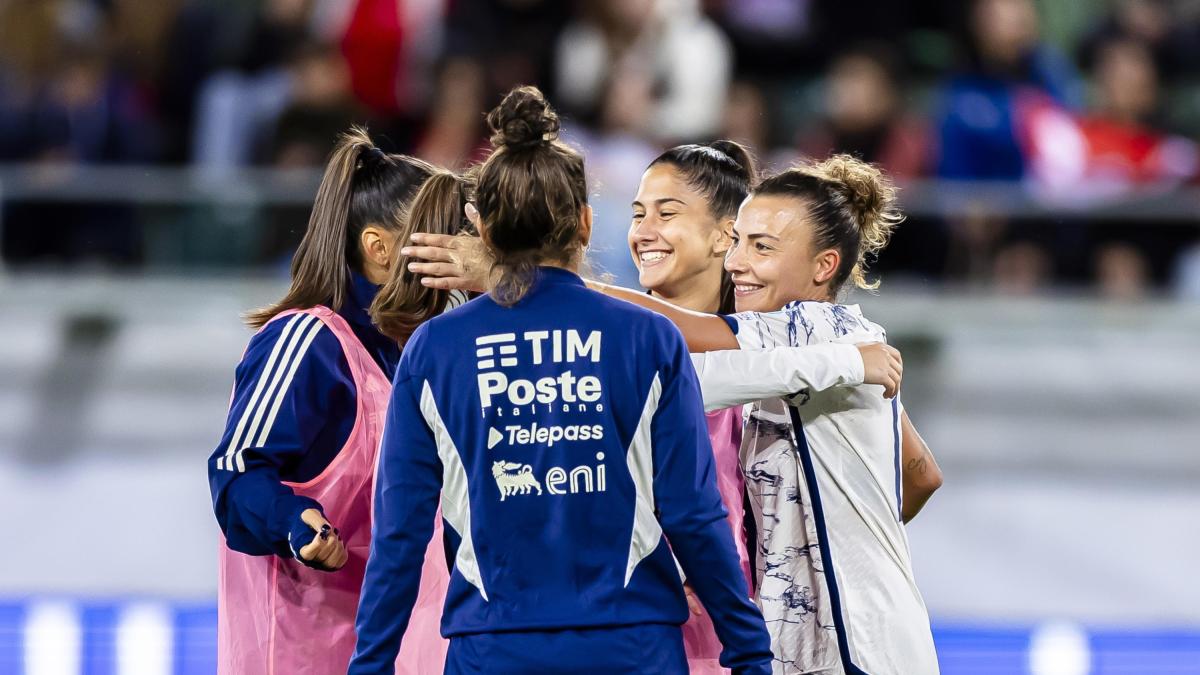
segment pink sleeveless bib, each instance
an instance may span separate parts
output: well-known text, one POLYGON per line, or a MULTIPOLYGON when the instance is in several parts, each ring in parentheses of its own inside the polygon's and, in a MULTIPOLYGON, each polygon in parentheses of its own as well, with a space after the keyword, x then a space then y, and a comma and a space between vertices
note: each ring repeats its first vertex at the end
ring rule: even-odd
MULTIPOLYGON (((714 454, 718 487, 725 506, 729 514, 728 518, 743 571, 749 587, 751 576, 748 553, 744 534, 743 517, 744 513, 743 484, 739 455, 742 432, 742 408, 738 406, 711 412, 706 415, 709 434, 714 454)), ((692 615, 683 628, 684 643, 691 674, 722 674, 730 672, 719 665, 721 644, 716 635, 711 619, 706 611, 699 615, 692 615)))
MULTIPOLYGON (((338 528, 350 554, 345 567, 333 573, 315 571, 294 560, 272 556, 249 556, 230 550, 222 539, 219 558, 218 672, 222 675, 323 675, 345 673, 356 644, 354 624, 370 543, 374 475, 391 385, 342 317, 327 308, 316 307, 301 311, 318 317, 337 337, 347 359, 357 392, 357 415, 351 434, 335 459, 318 477, 304 483, 286 483, 298 494, 311 497, 323 506, 327 519, 338 528)), ((438 631, 448 577, 441 544, 441 517, 438 513, 434 536, 425 557, 419 595, 397 664, 398 674, 442 673, 447 644, 438 631)), ((273 321, 298 312, 294 310, 278 314, 273 321)))

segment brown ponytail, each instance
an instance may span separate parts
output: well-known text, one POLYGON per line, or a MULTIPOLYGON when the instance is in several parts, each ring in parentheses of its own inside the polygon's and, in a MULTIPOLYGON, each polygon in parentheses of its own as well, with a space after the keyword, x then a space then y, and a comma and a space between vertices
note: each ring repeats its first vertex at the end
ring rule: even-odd
POLYGON ((904 218, 896 203, 897 190, 890 178, 876 167, 848 155, 838 154, 820 162, 799 165, 763 180, 754 191, 754 195, 779 195, 795 197, 805 202, 814 224, 814 242, 817 249, 837 248, 841 254, 839 266, 831 281, 831 288, 835 294, 849 278, 860 289, 877 289, 880 282, 869 283, 865 276, 866 267, 887 245, 893 231, 904 218))
POLYGON ((370 223, 395 231, 405 220, 405 208, 423 182, 436 170, 431 164, 409 156, 385 153, 374 145, 364 129, 354 127, 341 136, 329 159, 318 190, 305 234, 292 260, 290 288, 284 298, 270 306, 247 313, 245 319, 251 327, 259 328, 282 311, 325 305, 336 311, 340 309, 347 296, 350 270, 360 269, 362 263, 359 242, 363 229, 370 223))
MULTIPOLYGON (((421 284, 417 275, 408 270, 409 257, 403 256, 392 266, 390 279, 380 290, 370 308, 370 316, 380 331, 403 345, 420 324, 444 311, 449 295, 448 291, 428 288, 421 284)), ((473 229, 464 212, 471 186, 471 179, 446 171, 438 171, 425 182, 411 203, 407 223, 401 230, 400 241, 406 241, 413 232, 456 235, 462 233, 471 233, 473 229)))
POLYGON ((497 281, 492 289, 492 297, 501 304, 512 305, 523 297, 531 285, 536 267, 544 262, 569 263, 581 255, 583 242, 579 238, 580 216, 588 202, 583 157, 558 140, 559 118, 536 87, 515 88, 487 116, 494 151, 479 170, 476 204, 484 225, 482 237, 493 255, 497 281))

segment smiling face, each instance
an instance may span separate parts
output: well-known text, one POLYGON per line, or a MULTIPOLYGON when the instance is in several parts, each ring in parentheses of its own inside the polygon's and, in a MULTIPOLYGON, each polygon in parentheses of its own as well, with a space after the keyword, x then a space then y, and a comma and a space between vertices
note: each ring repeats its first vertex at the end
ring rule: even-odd
POLYGON ((830 300, 832 295, 829 285, 841 256, 836 249, 816 250, 814 243, 814 232, 807 207, 802 201, 792 197, 776 195, 753 196, 743 203, 734 226, 733 244, 725 260, 725 268, 730 272, 735 289, 735 303, 737 311, 774 311, 795 300, 830 300))
POLYGON ((649 168, 643 176, 633 206, 633 215, 628 240, 633 260, 639 271, 639 284, 658 295, 678 304, 702 311, 714 311, 719 301, 722 261, 729 244, 728 234, 721 229, 729 223, 720 221, 712 214, 706 197, 688 184, 674 167, 668 164, 658 164, 649 168))

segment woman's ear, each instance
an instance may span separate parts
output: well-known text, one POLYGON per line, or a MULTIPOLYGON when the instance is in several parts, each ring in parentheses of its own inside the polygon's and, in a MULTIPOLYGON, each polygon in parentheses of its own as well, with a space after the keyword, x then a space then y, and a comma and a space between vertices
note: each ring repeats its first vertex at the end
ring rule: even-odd
POLYGON ((736 219, 730 218, 719 222, 713 244, 713 257, 724 258, 732 246, 733 226, 736 219))
POLYGON ((389 269, 392 256, 394 251, 396 235, 376 225, 369 224, 364 228, 360 237, 360 241, 365 261, 383 269, 389 269))
POLYGON ((582 247, 585 248, 589 245, 592 234, 593 216, 593 208, 589 205, 585 205, 582 211, 580 222, 579 237, 582 247))
POLYGON ((837 249, 831 248, 818 253, 815 260, 815 266, 813 280, 814 284, 819 286, 830 282, 836 274, 840 264, 840 253, 837 249))

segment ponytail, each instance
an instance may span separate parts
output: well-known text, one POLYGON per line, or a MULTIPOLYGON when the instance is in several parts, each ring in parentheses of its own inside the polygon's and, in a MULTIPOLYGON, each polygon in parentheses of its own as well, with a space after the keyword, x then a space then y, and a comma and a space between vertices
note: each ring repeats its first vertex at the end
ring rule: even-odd
MULTIPOLYGON (((405 256, 399 259, 392 267, 389 280, 380 290, 370 308, 370 316, 380 331, 403 345, 421 323, 443 312, 446 308, 450 293, 444 290, 428 288, 421 284, 417 275, 408 270, 409 257, 405 256)), ((473 227, 466 218, 464 210, 471 186, 471 180, 448 171, 438 171, 425 182, 411 203, 408 219, 400 234, 401 241, 407 241, 413 232, 454 235, 473 232, 473 227)))
POLYGON ((389 230, 397 230, 405 220, 405 208, 425 179, 435 171, 432 165, 412 157, 385 153, 374 145, 363 128, 354 127, 341 136, 329 159, 316 195, 305 234, 296 251, 291 264, 291 285, 284 298, 270 306, 247 313, 245 320, 251 327, 259 328, 282 311, 325 305, 336 311, 342 307, 347 297, 350 271, 361 269, 362 262, 359 241, 363 229, 371 223, 389 230))

